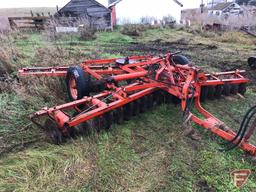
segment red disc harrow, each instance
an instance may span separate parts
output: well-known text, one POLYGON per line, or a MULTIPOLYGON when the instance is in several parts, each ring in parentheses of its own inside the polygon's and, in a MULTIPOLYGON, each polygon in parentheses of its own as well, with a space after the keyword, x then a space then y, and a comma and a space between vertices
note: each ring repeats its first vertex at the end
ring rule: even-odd
POLYGON ((154 106, 166 102, 172 101, 181 104, 181 108, 184 113, 184 123, 191 121, 210 131, 225 140, 231 145, 237 146, 256 157, 256 147, 248 142, 255 128, 251 128, 246 132, 243 130, 237 133, 233 131, 201 106, 200 102, 208 99, 219 98, 223 95, 238 94, 244 94, 246 90, 246 84, 250 81, 242 75, 245 71, 238 70, 234 71, 206 74, 199 68, 190 63, 187 58, 177 53, 173 54, 169 53, 162 56, 133 56, 121 59, 87 60, 77 66, 69 67, 22 68, 19 72, 20 76, 32 75, 37 76, 66 76, 67 90, 71 102, 50 108, 45 108, 31 115, 31 120, 38 125, 46 129, 55 143, 59 144, 63 142, 63 138, 78 134, 83 134, 94 128, 97 130, 101 128, 110 128, 112 123, 121 123, 140 113, 145 111, 154 106), (47 123, 43 126, 37 120, 43 116, 48 118, 47 123), (194 114, 190 110, 193 106, 201 115, 199 117, 194 114))

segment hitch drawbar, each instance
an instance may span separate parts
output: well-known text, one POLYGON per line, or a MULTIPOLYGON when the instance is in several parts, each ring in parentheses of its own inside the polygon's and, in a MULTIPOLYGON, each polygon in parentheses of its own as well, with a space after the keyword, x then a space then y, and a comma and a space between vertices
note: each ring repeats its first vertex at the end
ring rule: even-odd
POLYGON ((64 141, 64 138, 86 133, 93 129, 99 130, 103 128, 109 129, 112 123, 116 123, 120 124, 134 116, 164 102, 173 102, 181 104, 181 108, 184 113, 184 118, 195 123, 217 135, 227 141, 228 145, 227 149, 238 147, 256 156, 256 147, 249 143, 250 138, 254 131, 253 127, 249 127, 248 121, 252 119, 253 110, 245 118, 244 122, 241 126, 240 130, 237 134, 229 128, 222 122, 202 107, 200 103, 208 99, 220 98, 222 95, 227 96, 231 94, 245 94, 246 90, 246 84, 250 81, 242 75, 245 71, 238 70, 228 72, 210 73, 210 74, 202 72, 201 69, 193 65, 185 56, 181 55, 169 53, 163 56, 133 56, 125 58, 120 58, 96 60, 89 60, 85 61, 78 66, 66 67, 26 68, 19 70, 19 76, 25 76, 29 75, 38 76, 61 76, 66 77, 67 90, 70 99, 69 103, 49 108, 45 108, 31 115, 32 121, 47 131, 54 143, 59 144, 64 141), (193 106, 201 114, 200 118, 190 111, 193 106), (44 126, 40 121, 43 117, 47 117, 47 122, 44 126))

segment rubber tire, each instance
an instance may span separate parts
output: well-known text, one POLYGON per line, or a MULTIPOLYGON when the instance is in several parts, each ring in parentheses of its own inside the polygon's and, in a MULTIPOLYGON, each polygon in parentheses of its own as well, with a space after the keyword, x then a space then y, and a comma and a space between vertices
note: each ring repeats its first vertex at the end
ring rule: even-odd
POLYGON ((186 57, 182 55, 176 55, 172 56, 172 59, 175 64, 186 65, 190 63, 190 62, 187 57, 186 57))
POLYGON ((256 67, 256 56, 252 57, 249 57, 248 60, 248 64, 250 68, 255 69, 256 67))
POLYGON ((79 66, 75 66, 73 67, 69 67, 66 77, 66 81, 68 96, 71 101, 73 101, 81 99, 85 96, 89 96, 90 95, 90 91, 91 79, 89 74, 84 72, 84 70, 79 66), (76 84, 77 86, 78 96, 76 99, 72 97, 71 92, 69 88, 69 81, 72 76, 76 77, 75 78, 76 84))

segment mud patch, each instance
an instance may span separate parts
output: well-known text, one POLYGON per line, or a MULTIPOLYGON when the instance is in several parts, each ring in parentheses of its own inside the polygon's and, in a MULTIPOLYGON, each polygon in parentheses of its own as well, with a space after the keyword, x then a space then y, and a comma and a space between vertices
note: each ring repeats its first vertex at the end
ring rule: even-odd
POLYGON ((255 84, 256 80, 255 70, 253 70, 248 66, 246 56, 236 50, 232 51, 223 51, 223 49, 219 49, 218 45, 214 44, 192 43, 190 39, 183 39, 183 38, 176 41, 170 42, 166 42, 162 39, 157 39, 153 41, 146 43, 142 43, 134 42, 127 45, 103 45, 103 52, 111 54, 120 54, 125 56, 136 55, 160 55, 165 54, 171 51, 172 52, 181 51, 185 55, 193 62, 198 66, 206 66, 205 72, 213 72, 208 66, 218 69, 215 71, 231 71, 239 69, 242 70, 246 70, 246 76, 255 84))
POLYGON ((142 43, 134 42, 127 45, 126 45, 116 46, 105 45, 103 51, 107 53, 113 54, 132 55, 144 54, 147 55, 158 55, 165 54, 171 51, 172 52, 181 51, 185 53, 188 52, 199 52, 199 53, 203 50, 208 50, 217 49, 219 48, 215 45, 195 44, 191 43, 190 39, 183 39, 183 38, 176 41, 170 42, 165 42, 161 39, 154 40, 147 43, 142 43), (111 48, 115 47, 115 49, 111 48))

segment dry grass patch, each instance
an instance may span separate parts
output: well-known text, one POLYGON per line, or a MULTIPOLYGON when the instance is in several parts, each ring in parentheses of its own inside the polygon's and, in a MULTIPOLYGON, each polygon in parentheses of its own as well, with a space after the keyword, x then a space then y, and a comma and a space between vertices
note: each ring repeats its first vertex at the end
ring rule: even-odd
POLYGON ((14 49, 11 47, 0 47, 0 76, 2 76, 6 74, 9 74, 15 71, 17 68, 14 63, 15 62, 19 59, 19 55, 16 49, 14 49))
POLYGON ((143 31, 147 30, 145 29, 147 28, 143 25, 135 24, 126 24, 128 25, 124 25, 121 30, 121 33, 125 35, 132 36, 141 36, 143 31))
POLYGON ((221 36, 215 37, 215 40, 220 42, 227 43, 234 43, 241 44, 254 45, 256 44, 256 40, 248 37, 249 36, 244 33, 240 32, 224 32, 221 36))

